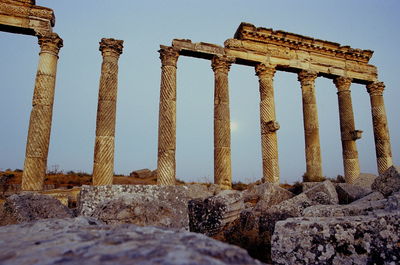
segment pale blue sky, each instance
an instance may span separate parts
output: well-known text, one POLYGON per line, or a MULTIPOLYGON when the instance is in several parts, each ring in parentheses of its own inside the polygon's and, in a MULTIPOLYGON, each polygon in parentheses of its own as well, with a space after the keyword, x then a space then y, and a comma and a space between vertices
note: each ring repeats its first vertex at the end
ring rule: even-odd
MULTIPOLYGON (((55 30, 64 40, 64 46, 60 52, 48 166, 57 165, 64 170, 92 172, 98 88, 101 62, 98 42, 105 36, 124 40, 124 51, 120 59, 116 136, 115 173, 125 174, 140 168, 156 169, 160 62, 157 51, 160 44, 169 45, 174 38, 190 39, 194 42, 207 42, 222 45, 225 39, 232 38, 240 22, 248 22, 260 27, 273 28, 349 45, 354 48, 370 49, 375 51, 370 63, 378 67, 379 79, 386 83, 385 98, 391 136, 394 162, 400 165, 400 147, 399 104, 400 92, 398 43, 400 43, 400 2, 395 0, 277 1, 213 1, 209 0, 193 1, 72 0, 64 1, 37 0, 38 5, 52 8, 57 16, 55 30)), ((177 159, 177 176, 183 180, 209 181, 213 180, 213 73, 208 60, 181 57, 178 62, 177 159)), ((23 168, 26 140, 39 48, 36 37, 0 33, 0 75, 2 82, 0 112, 0 168, 23 168)), ((259 101, 258 82, 253 68, 233 65, 229 74, 231 109, 231 120, 238 124, 238 129, 232 133, 232 155, 233 181, 256 181, 262 175, 259 118, 259 101)), ((300 85, 295 74, 277 72, 275 79, 276 113, 281 126, 278 133, 281 182, 299 180, 305 170, 304 143, 300 85)), ((330 79, 318 78, 316 82, 324 174, 330 178, 343 173, 336 88, 330 79)), ((363 138, 357 142, 362 172, 377 173, 369 98, 364 85, 352 85, 353 103, 357 129, 364 130, 363 138)))

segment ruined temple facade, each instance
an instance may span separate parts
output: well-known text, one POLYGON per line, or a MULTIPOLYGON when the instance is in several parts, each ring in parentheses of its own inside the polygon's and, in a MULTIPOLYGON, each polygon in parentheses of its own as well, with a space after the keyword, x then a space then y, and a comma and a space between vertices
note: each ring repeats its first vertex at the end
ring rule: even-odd
POLYGON ((381 174, 392 165, 392 156, 386 115, 383 97, 384 83, 379 81, 376 67, 368 63, 374 51, 357 49, 331 42, 282 31, 256 27, 247 23, 241 23, 233 38, 226 40, 223 47, 207 43, 193 43, 189 40, 174 39, 171 46, 160 46, 160 55, 162 66, 160 94, 158 153, 158 183, 162 185, 174 185, 176 170, 175 152, 176 148, 176 77, 177 62, 180 55, 210 60, 215 79, 214 98, 214 182, 223 188, 230 189, 232 180, 231 163, 229 98, 228 73, 232 63, 253 67, 259 80, 260 100, 260 112, 263 182, 279 183, 279 170, 277 133, 280 127, 275 114, 273 77, 277 70, 297 74, 302 94, 306 166, 305 181, 319 181, 323 180, 318 114, 315 90, 315 78, 325 77, 332 80, 337 89, 345 181, 352 184, 359 176, 360 170, 356 140, 361 138, 362 131, 355 128, 351 94, 351 83, 365 84, 370 97, 378 170, 381 174))
POLYGON ((0 31, 36 36, 40 47, 39 60, 34 89, 27 142, 24 167, 22 179, 22 189, 32 191, 42 190, 46 171, 48 153, 52 120, 53 107, 56 77, 58 57, 58 53, 63 45, 63 40, 51 30, 55 23, 54 11, 46 7, 36 6, 34 0, 3 0, 0 4, 0 31))

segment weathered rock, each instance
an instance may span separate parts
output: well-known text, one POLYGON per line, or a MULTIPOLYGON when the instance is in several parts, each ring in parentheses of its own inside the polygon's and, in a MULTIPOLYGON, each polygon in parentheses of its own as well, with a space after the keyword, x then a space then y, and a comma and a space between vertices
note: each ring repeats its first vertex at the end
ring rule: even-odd
POLYGON ((367 195, 373 191, 370 189, 359 186, 346 183, 339 183, 335 185, 337 194, 338 194, 339 204, 348 204, 361 198, 367 195))
POLYGON ((303 216, 308 217, 329 217, 350 216, 367 215, 377 210, 381 209, 385 209, 387 206, 387 200, 380 200, 378 201, 358 202, 358 203, 346 205, 331 205, 328 207, 325 205, 317 205, 311 206, 307 208, 303 211, 303 216))
POLYGON ((211 236, 216 235, 227 224, 233 221, 239 217, 240 213, 244 208, 243 196, 240 192, 232 190, 225 190, 215 196, 209 197, 205 199, 197 199, 189 201, 188 206, 190 231, 201 233, 211 236))
POLYGON ((0 225, 4 225, 15 224, 25 222, 33 221, 41 219, 54 218, 64 218, 73 217, 74 215, 72 211, 61 203, 60 201, 50 196, 31 193, 24 194, 18 195, 13 195, 7 198, 0 212, 0 225))
POLYGON ((283 188, 276 184, 270 183, 263 183, 263 184, 251 186, 251 187, 243 192, 243 197, 245 204, 249 206, 253 206, 255 211, 264 211, 270 207, 270 206, 275 205, 285 200, 292 198, 293 194, 289 191, 283 188))
POLYGON ((188 207, 187 206, 189 200, 196 198, 204 198, 214 195, 206 186, 198 184, 193 185, 179 186, 136 185, 85 186, 82 186, 78 203, 78 211, 81 215, 95 217, 107 223, 124 223, 131 222, 140 225, 153 225, 178 228, 189 229, 188 207))
POLYGON ((374 175, 375 174, 361 173, 358 178, 354 181, 353 185, 361 186, 362 187, 371 189, 371 187, 373 183, 378 176, 374 175))
POLYGON ((2 263, 11 265, 28 264, 58 264, 62 265, 73 264, 126 264, 149 265, 153 264, 174 265, 184 265, 191 264, 195 265, 206 264, 214 265, 233 264, 253 264, 257 265, 262 263, 250 257, 245 250, 212 239, 200 234, 152 227, 140 227, 130 224, 111 226, 101 224, 95 220, 82 217, 72 219, 57 219, 45 220, 29 223, 0 227, 0 259, 2 263))
POLYGON ((400 191, 400 167, 396 166, 391 166, 391 167, 387 169, 384 173, 377 178, 375 180, 373 184, 372 185, 372 189, 380 192, 386 197, 392 194, 393 192, 400 191))
POLYGON ((242 211, 239 218, 224 228, 222 232, 214 236, 215 237, 231 244, 237 245, 248 250, 249 254, 253 257, 265 262, 271 262, 270 254, 271 244, 271 239, 276 222, 282 220, 292 217, 302 216, 304 209, 313 205, 321 204, 338 204, 338 199, 335 188, 330 181, 325 181, 317 184, 313 187, 300 194, 273 206, 263 212, 248 210, 242 211))
POLYGON ((384 199, 384 196, 379 192, 373 192, 369 194, 349 204, 354 204, 363 202, 374 201, 380 200, 384 199))
POLYGON ((312 188, 315 187, 315 186, 320 184, 322 182, 302 182, 301 185, 303 189, 303 192, 312 188))
POLYGON ((381 211, 367 216, 339 217, 335 218, 313 217, 290 218, 288 220, 277 222, 272 239, 272 259, 275 264, 333 264, 337 265, 358 264, 397 264, 400 260, 400 244, 399 246, 400 224, 398 221, 400 217, 400 211, 389 212, 385 211, 381 211))
POLYGON ((146 168, 147 169, 142 169, 134 171, 130 173, 130 177, 142 178, 143 179, 147 178, 152 177, 152 171, 146 168))

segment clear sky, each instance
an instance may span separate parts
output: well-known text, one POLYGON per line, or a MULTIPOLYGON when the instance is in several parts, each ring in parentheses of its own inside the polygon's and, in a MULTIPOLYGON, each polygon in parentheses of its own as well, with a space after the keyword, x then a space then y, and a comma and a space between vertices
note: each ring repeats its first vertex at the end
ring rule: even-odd
MULTIPOLYGON (((400 41, 400 0, 341 0, 329 1, 313 0, 303 1, 291 0, 272 1, 262 0, 252 1, 234 0, 226 1, 204 0, 138 1, 72 0, 64 1, 36 0, 37 4, 55 10, 56 24, 54 30, 65 40, 59 59, 50 149, 48 159, 48 168, 58 165, 63 170, 92 172, 99 78, 102 58, 98 50, 100 38, 109 37, 125 40, 124 51, 120 59, 116 134, 115 173, 126 174, 136 169, 146 168, 155 169, 157 162, 157 143, 160 64, 157 51, 160 44, 170 45, 173 38, 190 39, 194 42, 207 42, 222 45, 225 39, 232 38, 240 22, 248 22, 258 26, 291 32, 340 43, 355 48, 375 50, 370 63, 378 67, 379 79, 386 83, 385 100, 395 164, 400 164, 400 103, 399 45, 400 41)), ((177 176, 183 180, 196 181, 213 181, 213 73, 208 60, 180 57, 178 62, 177 85, 178 92, 177 111, 177 176)), ((0 32, 0 96, 0 168, 23 168, 25 148, 39 48, 35 37, 0 32)), ((231 119, 238 126, 232 133, 232 155, 233 181, 254 181, 262 177, 261 160, 258 81, 253 68, 233 64, 229 74, 231 109, 231 119)), ((300 85, 295 74, 277 72, 275 78, 276 113, 281 128, 278 132, 279 158, 282 182, 300 180, 305 170, 304 141, 300 85)), ((316 81, 323 166, 324 174, 330 178, 343 173, 336 89, 331 80, 320 77, 316 81)), ((364 85, 352 85, 353 106, 355 114, 356 128, 364 131, 363 138, 357 142, 362 172, 377 173, 369 97, 364 85)))

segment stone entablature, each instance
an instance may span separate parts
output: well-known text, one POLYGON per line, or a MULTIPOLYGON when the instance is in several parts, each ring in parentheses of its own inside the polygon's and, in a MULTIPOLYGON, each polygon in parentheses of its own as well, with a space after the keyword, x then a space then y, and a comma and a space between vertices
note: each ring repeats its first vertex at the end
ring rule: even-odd
POLYGON ((13 33, 17 33, 31 35, 35 35, 39 33, 43 34, 47 32, 52 32, 52 28, 55 24, 55 18, 53 10, 48 8, 35 5, 35 1, 21 0, 3 0, 0 4, 0 30, 9 32, 13 33))

